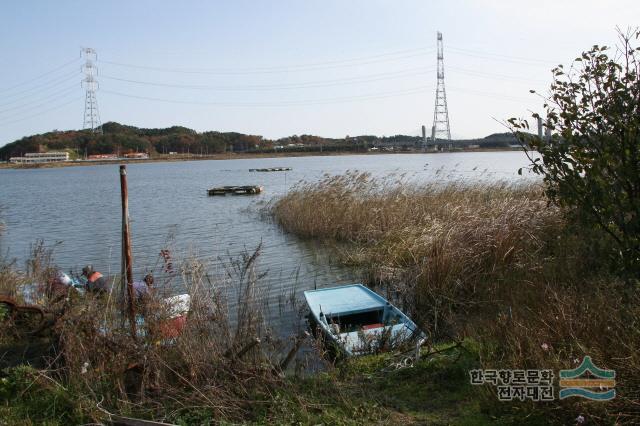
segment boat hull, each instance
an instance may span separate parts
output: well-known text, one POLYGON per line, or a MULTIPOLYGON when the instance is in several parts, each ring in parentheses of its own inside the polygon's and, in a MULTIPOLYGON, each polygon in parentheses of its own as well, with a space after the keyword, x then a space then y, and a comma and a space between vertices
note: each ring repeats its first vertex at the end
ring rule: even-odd
POLYGON ((341 353, 348 356, 369 354, 411 345, 422 345, 426 339, 424 333, 419 330, 415 323, 386 299, 360 284, 305 291, 305 298, 310 310, 309 321, 315 336, 321 335, 326 346, 337 355, 341 353))

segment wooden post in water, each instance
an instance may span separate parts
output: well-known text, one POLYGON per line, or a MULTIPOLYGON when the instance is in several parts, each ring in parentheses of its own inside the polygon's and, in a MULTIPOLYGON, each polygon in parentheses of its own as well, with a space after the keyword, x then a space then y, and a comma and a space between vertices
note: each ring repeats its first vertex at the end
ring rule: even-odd
POLYGON ((120 165, 120 178, 122 206, 122 233, 123 245, 122 243, 123 254, 122 258, 124 263, 122 268, 124 273, 121 279, 123 287, 126 282, 128 309, 132 338, 136 340, 136 319, 134 293, 133 289, 132 256, 129 218, 128 205, 128 195, 127 180, 126 165, 120 165))
POLYGON ((305 330, 302 334, 295 338, 293 346, 289 352, 279 365, 278 367, 280 371, 280 373, 284 373, 290 363, 299 349, 305 339, 311 335, 305 330))

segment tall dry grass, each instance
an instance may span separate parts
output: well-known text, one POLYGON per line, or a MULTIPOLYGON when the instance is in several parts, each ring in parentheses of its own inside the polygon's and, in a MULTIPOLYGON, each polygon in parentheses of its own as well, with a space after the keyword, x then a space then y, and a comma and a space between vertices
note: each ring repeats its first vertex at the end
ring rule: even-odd
MULTIPOLYGON (((191 302, 185 328, 179 336, 167 337, 165 323, 174 313, 165 299, 171 292, 170 283, 158 283, 150 297, 138 306, 137 333, 133 336, 126 315, 122 314, 117 281, 111 293, 100 295, 70 293, 67 298, 53 300, 49 298, 44 285, 38 287, 38 302, 48 312, 54 313, 52 326, 41 333, 40 338, 49 338, 52 350, 42 354, 45 358, 44 366, 38 374, 51 383, 56 383, 72 395, 78 395, 78 408, 85 417, 100 423, 107 418, 107 412, 166 421, 183 421, 184 416, 194 421, 211 422, 215 419, 232 422, 250 419, 259 411, 270 405, 272 390, 283 386, 280 367, 282 353, 274 348, 287 345, 279 341, 280 336, 273 336, 264 321, 262 296, 257 288, 260 275, 255 272, 259 249, 228 265, 226 277, 211 277, 204 264, 194 257, 188 257, 175 266, 191 302), (237 292, 236 308, 232 313, 225 289, 231 284, 237 292)), ((9 265, 0 269, 0 277, 13 294, 19 294, 21 283, 45 280, 52 271, 52 252, 38 243, 24 273, 9 265)), ((18 335, 17 343, 37 336, 18 335)))
POLYGON ((93 304, 77 305, 64 317, 60 327, 61 350, 68 375, 66 383, 77 383, 79 387, 95 394, 94 399, 109 398, 101 405, 121 413, 131 412, 139 416, 157 419, 177 419, 182 412, 189 413, 197 406, 211 419, 241 420, 252 417, 254 409, 268 404, 271 389, 281 383, 278 367, 279 357, 273 355, 272 345, 276 344, 265 324, 261 296, 257 288, 258 277, 255 271, 255 263, 259 253, 255 252, 229 268, 229 277, 238 290, 237 311, 230 312, 226 294, 223 290, 226 284, 210 278, 203 264, 196 259, 186 259, 180 269, 185 290, 191 297, 191 306, 184 331, 176 338, 166 338, 162 325, 170 315, 170 310, 159 291, 144 307, 144 322, 139 324, 138 338, 133 340, 127 327, 121 327, 119 311, 105 315, 105 306, 97 300, 93 304), (86 329, 88 333, 77 333, 86 329), (102 331, 106 324, 107 332, 102 331))
POLYGON ((328 177, 318 183, 300 185, 272 206, 272 214, 284 229, 302 237, 325 239, 348 243, 341 256, 345 262, 367 267, 370 282, 374 284, 391 283, 390 289, 409 300, 408 307, 421 306, 414 314, 434 334, 445 330, 453 307, 482 304, 481 296, 496 285, 490 279, 506 269, 528 271, 532 265, 531 259, 545 248, 547 239, 562 227, 562 218, 558 211, 548 204, 538 186, 515 186, 504 183, 467 186, 460 183, 420 185, 403 185, 391 179, 373 179, 367 174, 350 173, 342 176, 328 177))
POLYGON ((274 218, 284 229, 301 237, 337 242, 341 261, 363 267, 368 285, 378 286, 401 304, 434 341, 471 338, 479 344, 483 364, 491 368, 550 368, 555 370, 571 368, 586 355, 591 355, 597 364, 618 370, 618 398, 609 404, 590 404, 575 400, 561 403, 564 410, 550 412, 561 421, 572 421, 581 410, 589 410, 593 419, 606 422, 614 418, 629 422, 640 420, 640 357, 634 348, 640 347, 640 300, 637 293, 629 293, 599 254, 598 246, 607 242, 587 230, 573 228, 559 209, 549 203, 539 185, 517 186, 504 183, 465 185, 458 183, 418 185, 391 179, 376 179, 367 174, 349 173, 343 176, 327 177, 319 183, 303 183, 269 207, 274 218))

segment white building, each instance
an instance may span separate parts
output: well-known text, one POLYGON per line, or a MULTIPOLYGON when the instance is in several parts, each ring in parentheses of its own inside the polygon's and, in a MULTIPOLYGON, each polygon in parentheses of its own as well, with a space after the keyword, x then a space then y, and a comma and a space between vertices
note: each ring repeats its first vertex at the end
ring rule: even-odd
POLYGON ((11 163, 25 164, 42 163, 59 162, 69 161, 69 152, 47 152, 45 153, 28 153, 23 157, 11 157, 10 160, 11 163))

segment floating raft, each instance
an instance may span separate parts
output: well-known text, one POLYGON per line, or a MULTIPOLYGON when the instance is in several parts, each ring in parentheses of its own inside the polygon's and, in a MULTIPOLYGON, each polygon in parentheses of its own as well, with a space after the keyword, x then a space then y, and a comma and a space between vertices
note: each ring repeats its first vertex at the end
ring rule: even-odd
POLYGON ((290 167, 277 167, 275 168, 257 168, 249 169, 250 172, 272 172, 285 171, 289 171, 293 169, 290 167))
POLYGON ((237 195, 249 195, 258 194, 263 191, 263 186, 223 186, 219 187, 210 188, 207 192, 209 196, 213 196, 230 194, 237 195))

